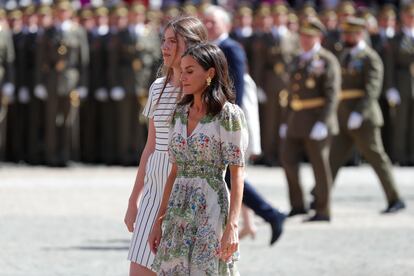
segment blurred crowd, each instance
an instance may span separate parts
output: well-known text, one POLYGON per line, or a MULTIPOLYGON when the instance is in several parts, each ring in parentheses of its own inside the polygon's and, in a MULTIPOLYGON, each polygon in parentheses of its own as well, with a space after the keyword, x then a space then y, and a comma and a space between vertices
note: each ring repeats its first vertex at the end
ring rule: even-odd
MULTIPOLYGON (((146 120, 142 118, 141 111, 146 102, 149 86, 156 77, 161 64, 161 44, 162 26, 171 18, 181 15, 194 15, 200 17, 209 3, 202 1, 198 4, 173 2, 160 9, 149 9, 148 3, 126 3, 115 1, 113 5, 107 6, 84 5, 75 9, 72 1, 59 1, 51 4, 17 6, 13 9, 0 9, 0 161, 66 166, 70 160, 92 163, 136 165, 145 143, 147 132, 146 120)), ((271 166, 279 165, 280 139, 278 133, 281 122, 280 109, 282 92, 289 87, 289 64, 300 51, 297 31, 302 21, 318 16, 327 29, 322 45, 338 56, 344 47, 341 41, 341 23, 350 16, 364 18, 366 26, 366 42, 380 54, 385 66, 383 92, 379 99, 385 122, 382 132, 385 147, 393 162, 402 165, 414 165, 414 90, 411 83, 406 85, 395 84, 395 77, 402 70, 414 77, 414 6, 377 2, 364 5, 365 0, 357 3, 346 1, 323 1, 319 3, 301 1, 301 5, 292 6, 287 2, 254 1, 243 3, 236 1, 232 3, 233 13, 233 28, 230 35, 243 46, 247 54, 249 73, 257 84, 263 154, 256 162, 271 166), (393 42, 402 32, 410 32, 412 40, 404 42, 407 50, 404 55, 396 58, 393 42), (330 5, 322 5, 323 2, 334 2, 330 5), (274 46, 281 41, 280 47, 274 46)), ((353 156, 353 163, 358 162, 358 156, 353 156)))

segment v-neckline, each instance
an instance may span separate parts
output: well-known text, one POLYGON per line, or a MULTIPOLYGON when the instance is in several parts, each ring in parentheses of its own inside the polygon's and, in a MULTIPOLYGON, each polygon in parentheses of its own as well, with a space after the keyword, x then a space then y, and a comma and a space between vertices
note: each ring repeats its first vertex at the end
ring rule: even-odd
POLYGON ((189 111, 190 105, 187 105, 185 112, 186 120, 184 121, 186 121, 184 125, 184 133, 187 139, 191 138, 194 134, 196 134, 199 129, 206 119, 208 115, 209 114, 204 114, 198 121, 191 133, 188 132, 189 116, 189 111))

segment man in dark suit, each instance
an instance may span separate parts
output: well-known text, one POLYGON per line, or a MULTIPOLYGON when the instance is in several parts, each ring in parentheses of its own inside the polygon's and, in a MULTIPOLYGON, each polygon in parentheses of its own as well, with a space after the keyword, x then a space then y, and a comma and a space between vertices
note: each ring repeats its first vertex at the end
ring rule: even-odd
MULTIPOLYGON (((246 64, 246 57, 241 45, 229 37, 228 33, 231 27, 231 20, 229 15, 223 8, 216 6, 209 6, 204 13, 204 19, 208 32, 210 40, 221 48, 227 59, 229 67, 229 73, 234 83, 236 94, 236 102, 240 107, 243 98, 244 88, 244 76, 246 64)), ((271 245, 279 238, 282 232, 285 215, 281 213, 266 202, 254 189, 246 180, 244 186, 243 203, 254 211, 258 215, 271 225, 272 230, 271 245)), ((229 173, 226 173, 226 181, 229 185, 230 181, 229 173)))

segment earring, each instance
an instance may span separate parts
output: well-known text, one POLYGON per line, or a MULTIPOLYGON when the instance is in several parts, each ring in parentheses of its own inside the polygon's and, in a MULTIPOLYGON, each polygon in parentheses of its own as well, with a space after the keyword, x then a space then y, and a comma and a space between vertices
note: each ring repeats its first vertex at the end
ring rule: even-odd
POLYGON ((206 80, 207 86, 210 86, 211 82, 211 78, 209 77, 208 76, 206 80))

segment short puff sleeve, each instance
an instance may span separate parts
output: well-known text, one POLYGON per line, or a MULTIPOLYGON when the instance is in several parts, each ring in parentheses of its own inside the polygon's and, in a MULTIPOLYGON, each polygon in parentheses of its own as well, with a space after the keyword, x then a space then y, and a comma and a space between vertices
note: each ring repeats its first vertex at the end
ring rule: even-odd
POLYGON ((154 112, 156 104, 157 99, 156 98, 154 95, 154 89, 156 82, 155 82, 150 86, 148 98, 145 106, 142 112, 143 115, 148 118, 152 119, 154 116, 154 112))
POLYGON ((226 103, 223 108, 221 112, 220 121, 220 132, 221 146, 222 158, 225 165, 245 166, 245 157, 246 151, 248 144, 248 133, 247 126, 244 114, 242 110, 236 104, 226 103))

